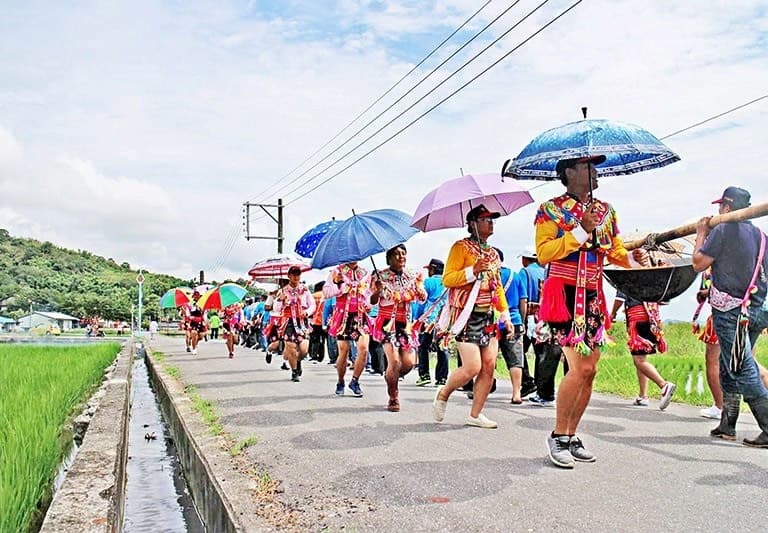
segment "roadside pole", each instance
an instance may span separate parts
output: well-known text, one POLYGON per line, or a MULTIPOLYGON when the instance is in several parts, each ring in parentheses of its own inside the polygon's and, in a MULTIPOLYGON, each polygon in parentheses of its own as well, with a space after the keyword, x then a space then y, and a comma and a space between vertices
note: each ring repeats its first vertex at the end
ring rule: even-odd
POLYGON ((136 279, 138 286, 138 319, 137 336, 142 338, 142 311, 143 295, 142 290, 144 279, 144 277, 140 269, 136 279))

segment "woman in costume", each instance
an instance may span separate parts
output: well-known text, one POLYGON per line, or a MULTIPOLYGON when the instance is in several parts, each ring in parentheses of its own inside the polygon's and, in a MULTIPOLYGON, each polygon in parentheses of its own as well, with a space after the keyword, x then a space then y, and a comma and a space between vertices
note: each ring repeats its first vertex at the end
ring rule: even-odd
POLYGON ((367 362, 370 325, 368 315, 367 301, 369 294, 369 278, 366 270, 355 261, 334 267, 323 287, 323 296, 327 299, 336 298, 334 308, 329 321, 328 335, 336 338, 338 353, 336 364, 338 378, 335 392, 338 396, 344 394, 347 360, 350 350, 350 341, 356 343, 357 355, 354 365, 352 378, 349 384, 349 388, 355 398, 363 396, 359 383, 359 378, 364 370, 367 362))
POLYGON ((375 271, 372 275, 372 291, 370 297, 371 304, 380 306, 372 329, 374 338, 382 344, 387 360, 387 369, 385 375, 389 398, 387 410, 395 412, 400 411, 398 380, 412 369, 415 363, 415 351, 418 345, 416 334, 411 328, 415 319, 412 315, 412 301, 424 302, 426 298, 422 274, 405 268, 407 255, 407 249, 402 243, 386 251, 387 270, 375 271))
POLYGON ((288 271, 288 284, 278 290, 274 300, 280 303, 281 312, 281 320, 278 330, 279 337, 284 343, 284 358, 288 363, 292 372, 291 381, 298 382, 302 373, 301 362, 308 352, 309 337, 311 330, 309 326, 308 318, 315 311, 315 300, 308 288, 300 283, 301 269, 297 266, 292 266, 288 271))
POLYGON ((500 314, 500 320, 505 326, 507 332, 514 333, 514 328, 510 320, 509 310, 500 277, 501 261, 496 250, 488 244, 487 240, 493 233, 494 220, 501 215, 496 212, 491 212, 482 204, 469 211, 466 218, 470 236, 453 244, 445 265, 443 284, 449 290, 448 301, 441 313, 438 325, 440 330, 448 333, 441 342, 446 343, 449 335, 455 338, 463 365, 450 373, 447 384, 437 389, 433 403, 434 420, 443 421, 448 399, 455 390, 476 378, 471 408, 466 424, 471 426, 492 429, 497 427, 497 423, 487 418, 482 411, 491 388, 498 352, 496 312, 500 314))
POLYGON ((229 358, 234 358, 234 348, 238 337, 241 324, 240 320, 241 316, 239 304, 233 304, 224 309, 224 317, 222 321, 223 335, 227 348, 229 358))

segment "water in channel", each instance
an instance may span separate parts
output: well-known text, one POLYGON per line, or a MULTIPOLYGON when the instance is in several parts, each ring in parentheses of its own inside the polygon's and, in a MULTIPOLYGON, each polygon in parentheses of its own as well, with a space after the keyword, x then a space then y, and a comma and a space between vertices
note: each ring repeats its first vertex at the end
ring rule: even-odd
POLYGON ((203 532, 204 528, 196 511, 183 476, 170 433, 160 411, 148 374, 144 358, 144 347, 137 344, 133 369, 132 388, 132 403, 129 426, 129 439, 123 532, 203 532))

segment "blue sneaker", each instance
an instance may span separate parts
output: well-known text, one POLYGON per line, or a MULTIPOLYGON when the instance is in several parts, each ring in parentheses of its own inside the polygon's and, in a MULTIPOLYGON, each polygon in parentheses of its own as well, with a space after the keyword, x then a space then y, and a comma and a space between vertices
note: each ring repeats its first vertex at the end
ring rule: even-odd
POLYGON ((336 387, 335 394, 340 396, 344 396, 344 391, 345 385, 344 381, 338 381, 336 387))
POLYGON ((353 378, 350 382, 348 387, 352 392, 354 397, 362 397, 363 395, 362 391, 360 387, 359 382, 358 380, 353 378))

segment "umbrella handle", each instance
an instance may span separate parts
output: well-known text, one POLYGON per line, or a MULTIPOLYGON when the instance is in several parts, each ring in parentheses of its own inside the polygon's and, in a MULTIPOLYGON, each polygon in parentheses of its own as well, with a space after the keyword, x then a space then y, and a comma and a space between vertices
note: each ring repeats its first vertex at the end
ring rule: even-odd
POLYGON ((373 256, 370 256, 370 259, 373 267, 373 271, 372 274, 375 273, 377 273, 378 270, 376 266, 374 261, 373 256))
POLYGON ((501 180, 504 181, 505 173, 506 170, 508 166, 511 161, 511 159, 507 159, 503 164, 501 171, 501 180))

